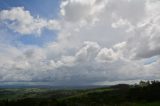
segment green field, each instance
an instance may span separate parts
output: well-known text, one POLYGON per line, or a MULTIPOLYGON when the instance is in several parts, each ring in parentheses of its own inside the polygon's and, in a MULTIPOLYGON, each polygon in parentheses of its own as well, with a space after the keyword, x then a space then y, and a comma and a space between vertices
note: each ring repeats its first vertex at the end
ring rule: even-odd
POLYGON ((109 87, 98 88, 86 89, 72 89, 56 90, 52 88, 19 88, 7 89, 1 88, 0 91, 0 106, 160 106, 160 82, 155 81, 144 86, 138 85, 131 85, 121 84, 109 87))

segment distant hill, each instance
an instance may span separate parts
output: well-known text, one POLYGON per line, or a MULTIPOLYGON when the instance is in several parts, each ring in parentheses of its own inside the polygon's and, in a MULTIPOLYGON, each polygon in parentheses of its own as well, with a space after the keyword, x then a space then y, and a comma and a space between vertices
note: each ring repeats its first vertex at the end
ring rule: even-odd
POLYGON ((138 84, 133 85, 121 84, 116 85, 107 87, 94 88, 86 89, 65 89, 57 90, 59 89, 39 88, 12 88, 14 89, 9 88, 5 89, 1 88, 0 91, 0 106, 160 106, 160 82, 158 81, 148 81, 146 82, 141 82, 138 84))

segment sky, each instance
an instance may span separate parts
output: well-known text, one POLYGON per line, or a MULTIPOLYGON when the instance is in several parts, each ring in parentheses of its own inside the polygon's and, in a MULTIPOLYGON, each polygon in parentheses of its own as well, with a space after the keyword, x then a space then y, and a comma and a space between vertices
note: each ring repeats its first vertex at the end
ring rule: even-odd
POLYGON ((0 82, 33 82, 35 83, 42 82, 53 85, 85 85, 102 84, 124 82, 129 82, 129 83, 141 80, 150 80, 159 79, 160 75, 160 7, 160 0, 0 0, 0 82))

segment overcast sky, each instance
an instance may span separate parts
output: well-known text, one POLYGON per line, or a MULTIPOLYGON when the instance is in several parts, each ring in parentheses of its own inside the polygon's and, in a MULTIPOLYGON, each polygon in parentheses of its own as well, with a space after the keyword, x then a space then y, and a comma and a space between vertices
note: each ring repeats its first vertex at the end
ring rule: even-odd
POLYGON ((18 82, 50 82, 51 84, 70 85, 68 84, 74 85, 93 84, 107 82, 116 82, 138 80, 148 80, 159 79, 160 75, 160 0, 0 0, 0 81, 7 82, 13 81, 18 82))

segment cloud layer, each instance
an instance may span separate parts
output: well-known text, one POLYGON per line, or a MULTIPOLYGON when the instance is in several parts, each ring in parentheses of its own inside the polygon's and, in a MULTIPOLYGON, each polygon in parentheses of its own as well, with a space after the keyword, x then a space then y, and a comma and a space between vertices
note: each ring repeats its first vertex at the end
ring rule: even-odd
MULTIPOLYGON (((57 84, 93 84, 106 81, 113 81, 151 79, 158 79, 160 75, 159 67, 160 69, 160 43, 159 45, 160 39, 160 4, 159 0, 112 0, 62 0, 60 5, 59 18, 49 20, 32 16, 30 12, 22 7, 14 7, 8 10, 0 10, 0 24, 15 32, 25 35, 37 33, 40 35, 43 29, 58 30, 57 37, 53 42, 47 43, 41 47, 24 45, 16 47, 10 44, 0 42, 0 81, 50 81, 57 84), (156 57, 154 61, 150 62, 152 57, 156 57)), ((0 36, 6 36, 1 34, 0 36)))

